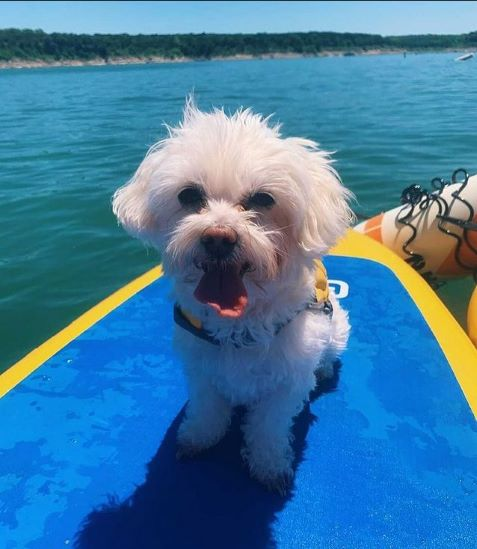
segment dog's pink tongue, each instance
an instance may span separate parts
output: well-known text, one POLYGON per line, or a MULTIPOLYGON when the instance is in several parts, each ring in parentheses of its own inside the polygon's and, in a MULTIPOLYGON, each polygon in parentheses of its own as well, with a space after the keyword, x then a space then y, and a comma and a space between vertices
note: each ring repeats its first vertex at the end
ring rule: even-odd
POLYGON ((209 305, 222 317, 237 318, 242 316, 248 301, 248 297, 247 292, 240 275, 239 267, 230 265, 222 269, 211 267, 203 275, 194 293, 195 298, 202 303, 209 305))

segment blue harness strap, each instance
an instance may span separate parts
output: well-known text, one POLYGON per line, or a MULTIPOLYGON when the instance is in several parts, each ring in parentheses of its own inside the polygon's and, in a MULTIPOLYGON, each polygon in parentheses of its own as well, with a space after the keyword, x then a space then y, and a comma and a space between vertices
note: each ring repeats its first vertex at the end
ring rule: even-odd
MULTIPOLYGON (((214 345, 221 346, 222 342, 214 337, 202 327, 200 322, 182 309, 176 302, 174 305, 174 319, 175 323, 193 335, 214 345)), ((323 302, 319 302, 316 297, 302 309, 296 312, 294 316, 286 321, 277 325, 274 334, 275 336, 299 314, 305 310, 309 310, 318 313, 322 312, 331 319, 333 314, 333 306, 329 299, 323 302)), ((243 344, 252 345, 257 342, 248 332, 243 339, 243 344)), ((234 346, 238 348, 244 346, 234 341, 234 346)))
POLYGON ((190 319, 186 316, 180 306, 176 302, 174 305, 174 319, 175 323, 195 336, 208 342, 215 345, 220 345, 220 342, 211 335, 202 327, 198 327, 192 323, 190 319))

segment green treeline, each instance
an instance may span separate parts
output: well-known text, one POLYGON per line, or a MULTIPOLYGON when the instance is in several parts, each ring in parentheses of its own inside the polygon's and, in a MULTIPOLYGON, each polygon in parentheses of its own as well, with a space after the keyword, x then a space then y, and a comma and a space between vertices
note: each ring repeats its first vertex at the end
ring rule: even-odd
POLYGON ((118 57, 135 57, 146 58, 155 56, 173 59, 183 57, 198 59, 208 59, 212 57, 240 55, 260 55, 274 53, 291 53, 309 55, 318 54, 323 51, 339 51, 360 52, 372 49, 388 50, 392 49, 414 51, 477 47, 477 31, 459 35, 417 35, 384 37, 380 35, 352 33, 316 32, 270 34, 266 33, 250 34, 187 34, 161 35, 95 34, 95 35, 56 33, 49 34, 39 30, 0 29, 0 61, 19 60, 42 60, 46 61, 108 59, 118 57))

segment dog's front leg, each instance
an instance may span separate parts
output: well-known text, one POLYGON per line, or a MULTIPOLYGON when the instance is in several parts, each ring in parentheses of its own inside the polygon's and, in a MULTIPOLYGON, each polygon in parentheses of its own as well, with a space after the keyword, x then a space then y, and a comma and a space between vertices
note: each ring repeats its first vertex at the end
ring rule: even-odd
POLYGON ((231 405, 219 394, 206 375, 196 372, 187 372, 189 388, 189 401, 186 408, 185 417, 179 428, 177 437, 178 447, 177 456, 193 455, 215 445, 224 435, 230 423, 232 410, 231 405))
POLYGON ((250 407, 243 428, 246 446, 241 452, 249 466, 251 475, 271 489, 277 491, 283 495, 288 491, 294 474, 292 469, 294 454, 290 443, 292 439, 291 429, 294 417, 302 410, 306 395, 302 392, 292 391, 288 388, 284 387, 250 407))

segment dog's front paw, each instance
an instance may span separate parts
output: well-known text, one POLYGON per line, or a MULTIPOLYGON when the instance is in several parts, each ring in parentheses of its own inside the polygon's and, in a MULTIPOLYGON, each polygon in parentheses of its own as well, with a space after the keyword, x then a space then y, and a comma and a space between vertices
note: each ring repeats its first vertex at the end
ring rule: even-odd
POLYGON ((291 465, 293 456, 291 449, 288 445, 278 451, 277 447, 273 449, 256 448, 244 448, 242 451, 242 456, 248 465, 251 477, 263 484, 269 491, 275 492, 285 497, 289 492, 293 484, 294 472, 291 465))
POLYGON ((271 474, 267 473, 263 475, 257 472, 251 472, 251 476, 265 486, 270 491, 278 494, 283 497, 288 495, 293 485, 294 475, 294 471, 290 468, 279 473, 273 473, 271 474))
POLYGON ((199 454, 207 448, 204 447, 199 447, 188 444, 181 443, 177 440, 176 460, 181 460, 194 457, 199 454))
POLYGON ((178 459, 194 456, 211 447, 218 443, 225 433, 228 426, 228 422, 224 422, 220 425, 205 425, 201 422, 186 418, 179 427, 177 438, 178 449, 176 455, 178 459))

